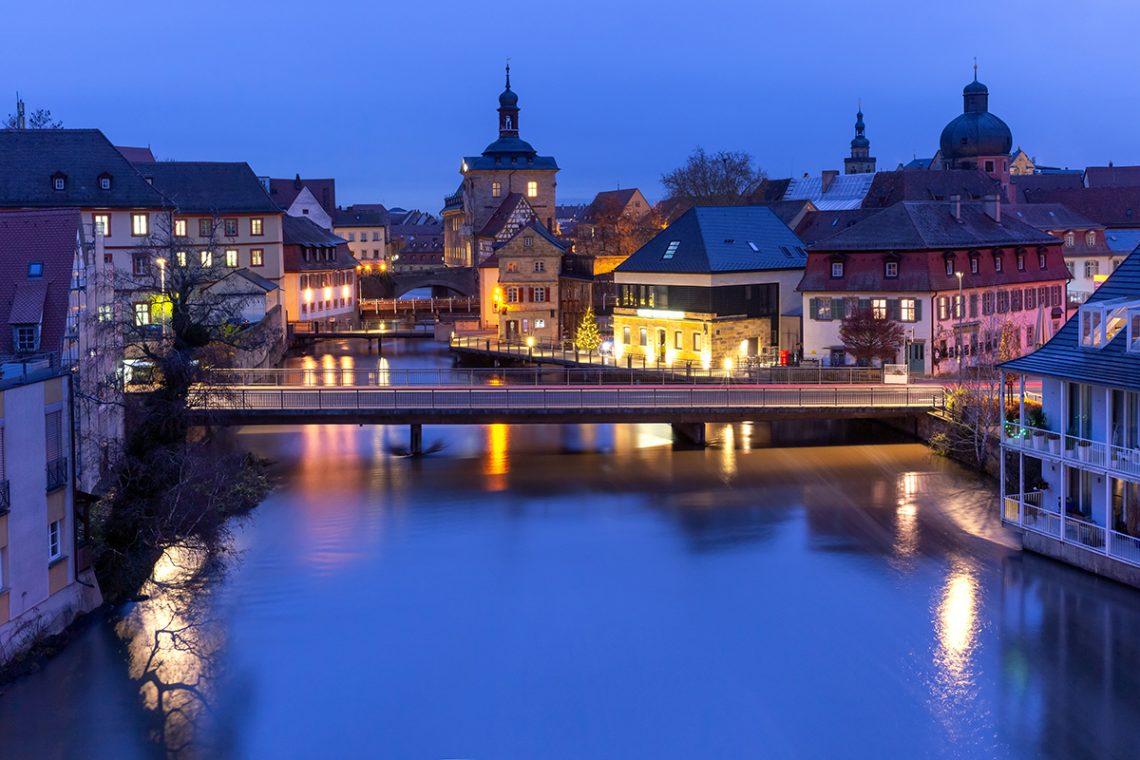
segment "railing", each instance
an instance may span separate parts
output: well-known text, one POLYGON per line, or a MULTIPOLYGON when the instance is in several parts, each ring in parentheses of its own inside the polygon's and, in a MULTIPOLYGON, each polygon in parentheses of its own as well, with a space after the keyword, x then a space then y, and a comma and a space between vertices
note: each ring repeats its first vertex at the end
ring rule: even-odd
POLYGON ((686 361, 650 361, 646 357, 629 354, 619 360, 611 354, 582 351, 569 343, 537 342, 533 345, 521 342, 488 337, 464 336, 451 336, 450 348, 530 361, 552 361, 571 365, 609 367, 625 371, 651 371, 686 380, 702 378, 760 383, 792 384, 797 383, 835 383, 856 384, 879 383, 883 381, 883 369, 866 367, 783 366, 764 366, 757 363, 748 363, 747 358, 733 364, 732 368, 705 366, 698 362, 686 361))
POLYGON ((49 492, 65 486, 68 478, 68 462, 66 457, 62 457, 49 461, 46 466, 46 490, 49 492))
POLYGON ((1109 531, 1109 537, 1108 554, 1118 559, 1140 566, 1140 538, 1120 533, 1116 531, 1109 531))
POLYGON ((587 410, 618 409, 693 410, 713 409, 904 408, 908 409, 941 408, 945 402, 943 388, 925 386, 743 388, 728 386, 599 387, 397 388, 351 388, 313 387, 268 389, 224 386, 198 387, 191 397, 191 407, 202 410, 319 410, 336 411, 397 410, 401 411, 460 410, 483 412, 490 410, 587 410))
POLYGON ((422 312, 441 313, 463 312, 470 313, 479 311, 480 302, 477 296, 460 297, 417 299, 360 299, 359 306, 362 311, 368 311, 378 313, 422 312))
POLYGON ((0 514, 7 513, 10 509, 11 504, 10 499, 10 485, 8 480, 2 480, 0 483, 0 514))
POLYGON ((327 323, 320 320, 315 321, 302 321, 289 323, 290 334, 300 335, 350 333, 373 333, 380 335, 391 333, 418 333, 434 335, 434 325, 395 320, 367 320, 356 326, 348 322, 335 322, 327 323))
POLYGON ((1023 527, 1051 536, 1061 538, 1061 514, 1026 504, 1025 509, 1023 527))
POLYGON ((1062 539, 1066 541, 1080 545, 1086 548, 1103 551, 1105 547, 1105 528, 1096 524, 1084 521, 1065 515, 1062 520, 1062 539))
POLYGON ((1116 446, 1072 435, 1062 436, 1058 433, 1028 426, 1021 426, 1015 423, 1006 423, 1003 427, 1003 444, 1007 447, 1029 452, 1038 452, 1069 461, 1140 478, 1140 448, 1116 446))
POLYGON ((57 353, 0 355, 0 388, 12 387, 46 379, 60 373, 61 369, 61 356, 57 353))
POLYGON ((1045 509, 1040 507, 1042 492, 1031 492, 1024 495, 1025 502, 1023 519, 1018 517, 1019 501, 1017 495, 1010 495, 1003 498, 1002 521, 1027 529, 1104 556, 1140 567, 1140 537, 1125 534, 1085 520, 1045 509))

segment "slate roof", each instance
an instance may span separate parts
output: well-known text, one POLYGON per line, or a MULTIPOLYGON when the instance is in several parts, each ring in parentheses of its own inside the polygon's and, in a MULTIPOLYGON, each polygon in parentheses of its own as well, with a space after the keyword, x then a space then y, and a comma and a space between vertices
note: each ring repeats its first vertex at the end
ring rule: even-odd
POLYGON ((862 206, 866 208, 887 208, 901 201, 928 201, 947 200, 954 195, 959 195, 963 201, 980 200, 988 195, 1001 193, 1000 183, 978 170, 935 170, 931 171, 897 170, 862 176, 874 177, 872 183, 866 194, 862 206))
POLYGON ((783 200, 786 192, 792 180, 788 178, 782 179, 771 179, 765 178, 748 190, 747 195, 750 203, 760 204, 777 202, 783 200))
POLYGON ((984 212, 984 204, 962 202, 960 220, 954 217, 952 202, 931 202, 903 201, 883 210, 823 241, 812 246, 812 250, 842 251, 897 250, 925 250, 1022 245, 1057 244, 1057 239, 1003 212, 999 223, 984 212))
POLYGON ((1067 190, 1080 189, 1084 187, 1081 175, 1072 173, 1060 173, 1058 174, 1046 174, 1016 175, 1011 177, 1011 183, 1015 190, 1017 203, 1030 203, 1035 202, 1033 196, 1038 192, 1045 190, 1067 190))
MULTIPOLYGON (((5 324, 25 322, 41 322, 41 350, 45 352, 60 351, 66 328, 70 283, 81 219, 79 208, 0 211, 0 321, 5 324), (28 264, 32 262, 43 262, 43 273, 41 278, 28 278, 28 264)), ((12 330, 0 328, 0 353, 14 353, 12 330)))
POLYGON ((150 148, 146 147, 114 146, 131 164, 148 163, 155 163, 156 160, 150 148))
POLYGON ((292 179, 269 179, 269 194, 271 199, 283 209, 288 209, 304 187, 307 187, 324 210, 331 215, 336 210, 335 191, 335 179, 302 179, 299 174, 292 179))
POLYGON ((347 243, 347 241, 328 230, 321 227, 306 217, 296 217, 285 215, 282 219, 283 244, 314 247, 319 246, 329 247, 347 243))
POLYGON ((541 156, 520 151, 513 152, 505 151, 499 151, 472 157, 468 156, 463 159, 469 170, 504 170, 519 169, 558 170, 559 168, 554 158, 549 156, 541 156))
POLYGON ((1003 206, 1003 215, 1009 214, 1026 223, 1043 231, 1102 229, 1102 225, 1082 215, 1072 211, 1062 204, 1048 203, 1038 204, 1015 204, 1003 206))
POLYGON ((1106 230, 1105 235, 1105 241, 1108 246, 1113 252, 1126 254, 1131 253, 1140 245, 1140 230, 1106 230))
POLYGON ((1059 203, 1107 227, 1118 227, 1133 228, 1140 227, 1140 187, 1113 187, 1083 188, 1060 190, 1043 190, 1026 194, 1027 201, 1034 203, 1059 203))
POLYGON ((817 210, 810 200, 790 200, 764 204, 786 225, 790 227, 800 216, 809 214, 817 210))
POLYGON ((0 208, 164 208, 170 205, 166 198, 146 181, 136 169, 98 129, 28 129, 24 130, 0 130, 0 208), (51 177, 58 172, 66 175, 66 185, 63 191, 55 191, 51 177), (112 180, 110 191, 100 189, 99 176, 109 174, 112 180))
POLYGON ((881 209, 864 209, 839 210, 837 211, 820 211, 808 212, 794 230, 804 245, 809 246, 832 237, 874 214, 879 213, 881 209))
POLYGON ((694 207, 686 212, 618 266, 615 272, 692 273, 710 273, 802 269, 807 257, 800 240, 769 208, 762 206, 736 206, 732 207, 694 207), (671 258, 663 258, 671 242, 679 242, 671 258))
POLYGON ((387 210, 382 205, 377 207, 365 207, 360 204, 343 209, 337 209, 331 214, 334 227, 385 227, 389 225, 389 216, 387 210))
MULTIPOLYGON (((1140 391, 1140 353, 1126 351, 1127 329, 1122 330, 1102 348, 1081 348, 1079 342, 1079 316, 1068 320, 1046 344, 1034 352, 1002 364, 1005 370, 1041 376, 1046 376, 1140 391)), ((1117 298, 1140 299, 1140 253, 1134 252, 1126 258, 1092 294, 1086 303, 1094 303, 1117 298)))
POLYGON ((136 168, 183 213, 253 213, 276 214, 282 212, 269 197, 259 179, 246 162, 196 162, 164 161, 150 164, 140 164, 136 168))
POLYGON ((1140 166, 1113 166, 1093 167, 1086 167, 1084 175, 1084 185, 1089 188, 1110 187, 1140 187, 1140 166))

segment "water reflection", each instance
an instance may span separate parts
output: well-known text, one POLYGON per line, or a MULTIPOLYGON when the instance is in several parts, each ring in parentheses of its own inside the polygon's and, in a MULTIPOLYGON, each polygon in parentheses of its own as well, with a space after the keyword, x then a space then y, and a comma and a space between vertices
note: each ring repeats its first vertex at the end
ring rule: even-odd
POLYGON ((737 471, 735 430, 733 424, 726 424, 724 430, 722 440, 722 451, 721 474, 723 482, 729 483, 736 475, 737 471))
POLYGON ((510 427, 505 424, 491 424, 486 426, 486 454, 483 471, 486 476, 486 489, 493 492, 505 490, 507 484, 507 475, 509 471, 509 457, 510 427))
POLYGON ((985 717, 976 715, 976 702, 980 699, 976 682, 976 658, 979 634, 978 626, 979 588, 976 573, 967 560, 955 557, 937 602, 934 625, 937 642, 934 654, 935 669, 931 684, 931 699, 948 733, 958 742, 974 742, 980 727, 976 721, 985 717))

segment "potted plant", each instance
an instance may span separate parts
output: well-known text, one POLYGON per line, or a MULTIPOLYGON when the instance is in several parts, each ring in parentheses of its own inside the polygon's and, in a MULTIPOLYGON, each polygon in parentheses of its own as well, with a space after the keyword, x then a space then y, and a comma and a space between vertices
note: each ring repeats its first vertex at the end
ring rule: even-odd
POLYGON ((1050 432, 1046 434, 1046 438, 1049 452, 1057 456, 1060 452, 1060 436, 1058 433, 1050 432))
POLYGON ((1046 434, 1045 430, 1035 429, 1032 434, 1033 440, 1033 448, 1037 450, 1045 450, 1046 446, 1046 440, 1045 438, 1046 434))
POLYGON ((1087 462, 1090 460, 1091 448, 1091 441, 1083 439, 1077 439, 1077 452, 1079 461, 1087 462))

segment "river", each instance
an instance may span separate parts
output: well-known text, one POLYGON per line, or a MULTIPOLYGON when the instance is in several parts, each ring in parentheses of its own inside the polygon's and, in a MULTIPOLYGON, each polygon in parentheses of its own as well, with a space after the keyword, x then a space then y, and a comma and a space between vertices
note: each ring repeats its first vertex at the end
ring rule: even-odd
MULTIPOLYGON (((428 427, 423 442, 436 451, 422 460, 399 457, 408 429, 362 426, 250 427, 235 432, 236 442, 274 460, 279 486, 234 532, 235 558, 214 583, 193 593, 159 595, 83 627, 71 646, 0 696, 0 755, 6 758, 286 757, 482 758, 1131 758, 1140 753, 1140 593, 1021 551, 997 521, 995 498, 976 476, 881 428, 824 423, 792 430, 745 424, 710 426, 710 449, 674 451, 666 425, 428 427), (845 445, 818 445, 836 435, 845 445)), ((384 367, 446 367, 449 357, 434 343, 385 345, 384 367)), ((331 344, 310 366, 380 366, 363 348, 331 344)), ((193 558, 167 556, 155 577, 176 576, 193 558)))

